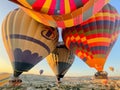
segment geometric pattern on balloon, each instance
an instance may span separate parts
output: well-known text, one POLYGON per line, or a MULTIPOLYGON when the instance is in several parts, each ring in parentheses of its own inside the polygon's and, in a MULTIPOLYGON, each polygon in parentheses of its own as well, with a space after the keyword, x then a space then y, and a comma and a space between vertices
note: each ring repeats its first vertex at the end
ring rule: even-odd
POLYGON ((38 0, 34 1, 36 0, 27 0, 26 3, 28 3, 31 7, 32 9, 39 12, 46 13, 50 15, 53 14, 51 15, 55 14, 53 15, 65 14, 70 13, 78 8, 82 7, 82 6, 88 2, 88 0, 68 0, 70 1, 66 0, 61 0, 63 1, 59 0, 41 0, 43 1, 38 0))
MULTIPOLYGON (((50 15, 46 12, 44 13, 39 10, 37 10, 34 8, 34 4, 32 7, 32 4, 28 2, 29 0, 25 1, 27 0, 9 0, 16 3, 20 6, 21 10, 22 9, 30 16, 36 20, 37 21, 45 25, 53 27, 59 27, 63 28, 70 27, 78 25, 83 22, 85 21, 95 14, 102 9, 102 7, 108 3, 110 1, 108 0, 75 0, 73 1, 76 2, 84 2, 86 3, 77 7, 79 8, 73 9, 73 11, 67 12, 65 14, 63 13, 60 14, 59 12, 56 14, 56 10, 54 11, 55 13, 53 13, 50 9, 51 15, 50 15)), ((34 0, 32 3, 34 3, 36 7, 38 2, 38 8, 39 6, 43 6, 41 4, 46 4, 48 8, 50 6, 47 4, 51 4, 49 3, 44 3, 44 1, 47 2, 53 1, 51 0, 38 0, 36 1, 34 0), (35 1, 35 4, 34 2, 35 1), (40 1, 40 3, 39 2, 40 1)), ((70 2, 74 0, 63 0, 63 1, 58 0, 55 2, 59 2, 59 1, 61 2, 57 4, 59 4, 63 3, 70 4, 67 2, 70 2)), ((64 5, 60 6, 62 5, 56 5, 57 7, 56 9, 61 7, 63 8, 64 5)), ((69 10, 69 6, 68 8, 66 4, 65 7, 66 5, 66 10, 69 10)), ((56 0, 52 0, 54 1, 56 0)), ((74 4, 73 2, 72 4, 74 4)), ((45 8, 44 10, 46 10, 45 8)), ((57 10, 59 11, 59 9, 57 10)), ((62 11, 64 10, 60 10, 62 11)))
POLYGON ((106 60, 111 50, 117 39, 120 32, 120 16, 116 10, 112 5, 108 4, 104 6, 101 11, 100 11, 89 19, 81 24, 70 28, 63 29, 62 34, 63 39, 66 46, 71 50, 87 64, 91 67, 93 67, 99 71, 102 71, 106 60))

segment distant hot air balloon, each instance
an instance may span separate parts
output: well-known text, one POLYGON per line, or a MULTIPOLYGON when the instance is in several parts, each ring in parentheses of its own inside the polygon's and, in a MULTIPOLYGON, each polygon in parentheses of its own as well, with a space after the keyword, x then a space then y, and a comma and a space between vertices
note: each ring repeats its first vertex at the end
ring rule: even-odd
POLYGON ((114 67, 110 66, 109 69, 110 71, 114 72, 114 67))
POLYGON ((16 9, 16 10, 10 12, 6 17, 3 22, 2 27, 2 34, 4 45, 6 49, 9 56, 11 62, 13 66, 14 72, 14 77, 18 77, 22 72, 30 70, 33 67, 39 62, 52 52, 55 48, 57 44, 58 40, 58 33, 57 29, 43 25, 44 24, 41 24, 30 17, 20 9, 16 9))
POLYGON ((41 75, 42 75, 44 71, 42 68, 39 72, 40 74, 41 75))
POLYGON ((110 52, 118 37, 120 30, 120 17, 115 8, 109 4, 108 4, 104 6, 101 11, 100 11, 89 19, 81 24, 70 28, 63 29, 62 35, 66 46, 67 46, 67 48, 71 50, 81 59, 89 66, 94 68, 98 71, 103 71, 103 68, 107 58, 110 52))
POLYGON ((109 0, 8 0, 16 3, 17 3, 26 13, 39 22, 49 26, 56 27, 66 28, 67 27, 71 27, 79 24, 90 18, 91 16, 95 14, 102 9, 103 6, 108 3, 109 0))
POLYGON ((65 43, 59 42, 55 50, 48 56, 46 58, 49 65, 55 74, 57 78, 58 82, 59 83, 60 83, 62 78, 63 78, 65 74, 68 70, 74 61, 75 55, 71 52, 73 51, 68 50, 64 44, 65 43))
POLYGON ((0 87, 3 86, 8 83, 8 82, 10 78, 11 74, 7 73, 0 73, 0 87))

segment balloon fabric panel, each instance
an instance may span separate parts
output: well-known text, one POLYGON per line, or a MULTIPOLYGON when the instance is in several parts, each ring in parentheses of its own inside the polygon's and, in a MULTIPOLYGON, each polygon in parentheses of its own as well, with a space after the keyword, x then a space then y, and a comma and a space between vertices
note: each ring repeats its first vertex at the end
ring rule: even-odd
POLYGON ((70 13, 79 8, 85 5, 89 0, 41 0, 43 1, 39 0, 9 0, 12 1, 16 3, 20 4, 30 9, 32 9, 39 12, 44 13, 51 15, 61 15, 70 13))
MULTIPOLYGON (((70 27, 78 25, 83 22, 85 21, 95 14, 102 9, 103 6, 107 4, 109 0, 92 0, 86 1, 84 5, 73 11, 71 13, 59 15, 50 15, 45 13, 39 12, 33 9, 31 9, 31 6, 30 8, 28 4, 27 6, 28 2, 26 5, 26 2, 21 0, 18 0, 18 3, 16 4, 20 5, 20 9, 21 8, 30 16, 39 22, 44 24, 48 26, 56 27, 67 28, 65 27, 70 27)), ((66 2, 67 2, 67 0, 63 0, 66 2)), ((58 1, 60 0, 56 0, 58 1)))

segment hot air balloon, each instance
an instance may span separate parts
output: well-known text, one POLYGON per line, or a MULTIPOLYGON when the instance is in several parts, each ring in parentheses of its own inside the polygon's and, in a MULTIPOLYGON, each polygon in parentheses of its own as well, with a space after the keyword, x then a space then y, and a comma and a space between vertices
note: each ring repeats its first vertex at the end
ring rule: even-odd
POLYGON ((26 13, 39 22, 49 26, 56 27, 66 28, 67 27, 71 27, 79 24, 90 18, 90 17, 102 9, 103 6, 108 3, 109 0, 41 0, 43 1, 39 0, 9 0, 16 3, 26 12, 26 13), (52 15, 49 15, 50 14, 52 15))
POLYGON ((42 68, 39 72, 40 74, 41 75, 42 75, 44 71, 42 68))
POLYGON ((42 24, 36 21, 30 17, 20 9, 16 9, 16 10, 10 12, 6 17, 3 22, 2 27, 2 34, 4 45, 6 49, 9 56, 11 62, 13 66, 14 72, 14 76, 15 78, 19 77, 19 76, 22 72, 30 70, 33 67, 39 62, 52 52, 55 48, 57 44, 58 40, 58 32, 56 28, 49 27, 42 24))
POLYGON ((6 73, 0 73, 0 87, 3 86, 8 83, 9 79, 11 75, 12 74, 6 73))
POLYGON ((51 68, 55 74, 57 78, 58 83, 60 83, 62 78, 63 78, 65 74, 68 70, 74 61, 75 55, 71 52, 73 51, 68 50, 64 44, 63 42, 59 42, 55 50, 51 53, 50 54, 50 55, 46 57, 48 63, 51 68))
POLYGON ((110 71, 114 72, 114 67, 110 66, 109 69, 110 71))
POLYGON ((63 39, 65 44, 67 48, 71 50, 81 59, 89 66, 94 68, 98 71, 103 71, 103 68, 107 58, 118 37, 120 30, 120 17, 115 8, 109 4, 108 4, 104 6, 101 11, 100 11, 96 14, 86 21, 82 23, 79 25, 69 28, 63 29, 62 34, 63 39))

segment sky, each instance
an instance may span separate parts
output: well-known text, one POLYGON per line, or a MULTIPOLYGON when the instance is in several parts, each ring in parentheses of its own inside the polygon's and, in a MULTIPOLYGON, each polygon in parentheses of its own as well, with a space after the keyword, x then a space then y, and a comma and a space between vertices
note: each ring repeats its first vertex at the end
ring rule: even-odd
MULTIPOLYGON (((17 5, 8 1, 9 0, 2 0, 2 2, 0 4, 0 72, 8 72, 12 73, 13 71, 11 64, 5 49, 3 44, 1 32, 1 26, 2 22, 5 17, 10 11, 15 9, 16 7, 17 9, 17 5)), ((107 71, 110 77, 111 76, 120 76, 120 51, 119 53, 120 49, 120 37, 119 37, 112 50, 111 51, 111 52, 108 57, 104 67, 104 71, 107 71), (109 69, 110 66, 113 66, 115 69, 114 73, 113 71, 112 73, 109 69)), ((95 75, 93 74, 97 71, 93 68, 91 68, 88 66, 80 59, 76 56, 75 59, 74 63, 72 65, 68 71, 65 76, 82 76, 95 75)), ((54 76, 54 73, 53 72, 47 63, 45 59, 44 59, 35 66, 30 70, 29 71, 24 73, 25 74, 39 74, 39 70, 43 69, 44 71, 43 75, 50 75, 54 76)), ((120 5, 119 0, 110 0, 110 4, 114 6, 118 11, 120 14, 120 5)), ((62 40, 60 36, 60 41, 62 40)))

